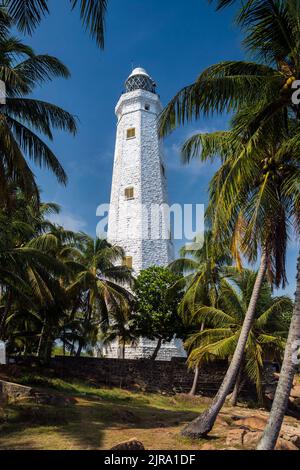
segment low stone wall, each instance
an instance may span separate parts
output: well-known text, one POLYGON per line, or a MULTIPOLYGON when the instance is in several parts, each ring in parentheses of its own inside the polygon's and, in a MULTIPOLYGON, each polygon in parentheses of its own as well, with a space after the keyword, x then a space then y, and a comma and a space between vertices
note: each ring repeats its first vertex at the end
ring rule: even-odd
POLYGON ((27 398, 31 396, 32 394, 32 388, 14 383, 8 382, 1 380, 0 381, 0 397, 5 398, 9 400, 17 400, 21 398, 27 398))
MULTIPOLYGON (((17 370, 18 368, 27 367, 26 373, 38 374, 40 372, 47 375, 63 378, 67 377, 80 380, 96 386, 102 386, 126 388, 138 388, 142 390, 154 391, 181 392, 188 392, 192 386, 194 373, 188 369, 185 359, 178 358, 174 358, 170 361, 152 361, 147 359, 141 360, 97 358, 85 357, 64 357, 60 356, 52 359, 48 365, 43 365, 35 358, 31 358, 18 360, 16 365, 7 367, 13 367, 17 370), (30 372, 27 370, 30 366, 30 372)), ((217 362, 207 365, 203 365, 200 370, 198 384, 198 392, 208 395, 213 395, 217 390, 224 376, 227 366, 227 362, 217 362)))

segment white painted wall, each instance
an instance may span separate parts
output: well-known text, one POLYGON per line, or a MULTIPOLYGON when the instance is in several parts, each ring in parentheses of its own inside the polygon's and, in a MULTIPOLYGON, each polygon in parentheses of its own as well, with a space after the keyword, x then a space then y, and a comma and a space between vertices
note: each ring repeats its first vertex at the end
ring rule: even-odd
POLYGON ((164 162, 162 150, 158 135, 157 118, 162 109, 158 95, 142 90, 136 90, 122 95, 116 107, 116 114, 118 119, 111 196, 111 208, 108 226, 108 238, 109 242, 123 247, 127 256, 133 256, 133 267, 136 274, 141 270, 153 265, 164 266, 170 263, 173 258, 173 246, 171 240, 163 239, 161 231, 157 240, 151 240, 148 232, 149 239, 145 239, 145 229, 147 225, 143 219, 141 205, 147 206, 149 218, 152 204, 160 204, 167 203, 166 179, 163 174, 161 166, 164 162), (130 201, 125 201, 125 187, 134 187, 135 198, 130 201), (128 128, 136 128, 136 138, 127 139, 127 132, 128 128), (149 110, 144 109, 146 104, 150 106, 149 110))

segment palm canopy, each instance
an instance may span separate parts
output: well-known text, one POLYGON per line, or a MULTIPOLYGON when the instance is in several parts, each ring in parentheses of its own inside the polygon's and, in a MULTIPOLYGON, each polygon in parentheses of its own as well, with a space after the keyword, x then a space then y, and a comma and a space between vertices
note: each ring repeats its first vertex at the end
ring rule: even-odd
MULTIPOLYGON (((40 23, 43 17, 49 13, 49 0, 5 0, 4 3, 7 8, 9 13, 12 17, 21 31, 31 34, 40 23)), ((100 47, 104 48, 104 31, 105 15, 107 7, 107 0, 69 0, 69 3, 72 10, 78 9, 83 26, 87 29, 100 47)))
POLYGON ((293 226, 299 233, 299 171, 300 167, 298 145, 295 140, 295 128, 300 127, 294 119, 286 120, 282 114, 271 120, 271 126, 268 130, 268 138, 257 149, 255 146, 245 147, 245 128, 255 112, 252 107, 241 110, 232 120, 232 127, 230 131, 194 135, 184 144, 182 152, 183 160, 187 163, 191 158, 212 159, 220 155, 221 165, 210 183, 210 202, 207 215, 213 225, 213 238, 219 240, 223 237, 231 239, 232 252, 236 260, 239 261, 239 248, 245 254, 250 262, 255 262, 259 246, 264 247, 267 253, 270 278, 277 285, 286 280, 285 271, 285 259, 288 236, 293 226))
MULTIPOLYGON (((223 278, 221 283, 218 302, 218 306, 200 306, 194 310, 194 321, 207 324, 205 329, 193 335, 186 341, 186 345, 190 352, 188 363, 192 366, 198 365, 202 362, 218 359, 226 359, 232 357, 236 347, 251 295, 256 277, 256 273, 249 270, 244 270, 240 273, 232 270, 230 280, 223 278)), ((263 285, 257 305, 255 320, 248 339, 244 355, 244 370, 248 377, 256 384, 259 395, 261 395, 261 376, 264 360, 280 360, 284 349, 287 332, 285 315, 291 315, 293 306, 291 300, 287 297, 272 297, 272 292, 269 284, 266 280, 263 285)))
POLYGON ((169 269, 173 272, 182 276, 185 286, 185 293, 179 307, 179 311, 184 321, 189 323, 191 319, 190 314, 193 310, 196 303, 215 305, 217 300, 221 277, 225 275, 227 266, 231 264, 231 255, 227 242, 217 243, 213 243, 213 234, 211 230, 206 230, 202 247, 190 255, 191 253, 187 248, 183 247, 180 252, 181 257, 170 264, 169 269))
POLYGON ((41 134, 52 141, 54 128, 76 134, 76 123, 74 117, 66 111, 55 105, 43 101, 30 98, 30 93, 38 86, 57 77, 68 78, 70 74, 67 68, 57 58, 47 55, 36 55, 32 48, 25 45, 17 39, 9 35, 10 19, 4 15, 3 23, 6 24, 6 29, 0 37, 0 78, 6 85, 6 104, 0 106, 0 195, 1 201, 7 202, 10 197, 12 187, 20 187, 29 198, 34 195, 38 199, 39 192, 31 169, 27 161, 27 157, 37 165, 51 169, 60 183, 66 184, 67 178, 65 172, 56 156, 46 143, 42 140, 41 134))
POLYGON ((121 310, 123 316, 127 312, 128 317, 131 312, 131 304, 133 297, 124 285, 131 285, 133 280, 131 270, 119 264, 125 254, 120 247, 110 245, 105 239, 98 239, 94 240, 88 237, 83 249, 81 257, 79 261, 80 266, 74 282, 69 286, 68 291, 71 294, 79 290, 83 293, 83 298, 84 310, 88 319, 93 318, 97 318, 103 329, 106 329, 110 318, 117 317, 121 310))
MULTIPOLYGON (((17 210, 14 218, 0 210, 0 225, 1 229, 0 248, 0 275, 1 299, 5 306, 0 315, 0 337, 6 337, 7 325, 17 317, 21 319, 24 315, 24 319, 29 320, 33 318, 41 319, 41 312, 46 309, 56 308, 64 303, 64 297, 58 279, 66 275, 66 267, 61 260, 35 246, 33 242, 39 234, 40 215, 33 219, 23 217, 26 213, 23 207, 22 211, 17 210), (57 304, 57 299, 60 294, 60 299, 57 304)), ((43 210, 47 209, 44 204, 43 210)))
POLYGON ((300 35, 300 6, 298 1, 292 0, 262 0, 258 2, 248 1, 240 16, 240 22, 245 33, 244 43, 249 53, 256 58, 258 62, 248 61, 225 61, 210 67, 200 74, 195 82, 181 90, 171 101, 162 113, 160 124, 161 135, 165 135, 180 125, 199 117, 213 113, 233 112, 245 107, 256 106, 256 112, 248 126, 248 140, 259 133, 263 139, 264 132, 269 120, 283 110, 299 118, 299 105, 292 104, 293 82, 300 77, 299 39, 300 35))

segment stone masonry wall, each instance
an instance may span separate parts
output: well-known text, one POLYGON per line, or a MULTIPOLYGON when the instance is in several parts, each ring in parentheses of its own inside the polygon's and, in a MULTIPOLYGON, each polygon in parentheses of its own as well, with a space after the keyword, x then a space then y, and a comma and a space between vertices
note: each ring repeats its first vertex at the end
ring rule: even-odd
MULTIPOLYGON (((97 386, 102 386, 128 388, 136 388, 149 391, 184 392, 188 392, 192 386, 193 380, 193 372, 189 370, 184 360, 179 358, 175 358, 170 361, 132 360, 108 359, 84 357, 64 357, 60 356, 52 359, 48 366, 43 365, 35 358, 31 358, 18 360, 17 365, 11 366, 0 366, 0 374, 4 367, 8 368, 13 366, 14 370, 25 368, 28 374, 28 367, 32 368, 32 373, 36 374, 40 373, 55 377, 76 379, 97 386)), ((221 362, 202 366, 199 373, 198 392, 209 396, 214 394, 217 390, 223 378, 226 369, 227 363, 221 362)))

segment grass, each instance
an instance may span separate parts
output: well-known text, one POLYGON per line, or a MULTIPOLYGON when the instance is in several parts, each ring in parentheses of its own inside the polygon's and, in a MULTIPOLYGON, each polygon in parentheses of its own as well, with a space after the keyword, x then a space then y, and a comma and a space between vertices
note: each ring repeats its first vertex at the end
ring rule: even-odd
POLYGON ((205 406, 198 398, 192 399, 182 395, 166 396, 159 394, 139 393, 118 389, 95 388, 79 382, 69 382, 64 380, 36 375, 25 375, 17 382, 34 386, 46 391, 75 399, 75 404, 66 406, 56 406, 36 404, 26 401, 21 401, 10 405, 0 412, 0 449, 50 449, 57 450, 80 449, 108 449, 119 442, 135 437, 142 441, 147 449, 197 449, 202 442, 192 443, 178 436, 183 425, 195 417, 205 406))
MULTIPOLYGON (((223 408, 208 440, 192 441, 181 436, 180 432, 184 425, 206 408, 209 400, 202 397, 191 397, 181 394, 169 396, 156 393, 143 393, 119 389, 97 388, 80 382, 58 379, 35 374, 24 374, 16 381, 25 385, 34 386, 47 394, 55 395, 59 398, 57 406, 36 403, 24 400, 12 403, 0 410, 0 450, 30 449, 37 450, 84 450, 109 449, 120 442, 133 438, 142 441, 146 449, 153 450, 196 450, 208 445, 215 449, 225 448, 228 431, 234 426, 234 416, 268 416, 267 412, 242 405, 234 408, 227 405, 223 408)), ((284 421, 298 427, 298 423, 294 418, 286 417, 284 421)))

